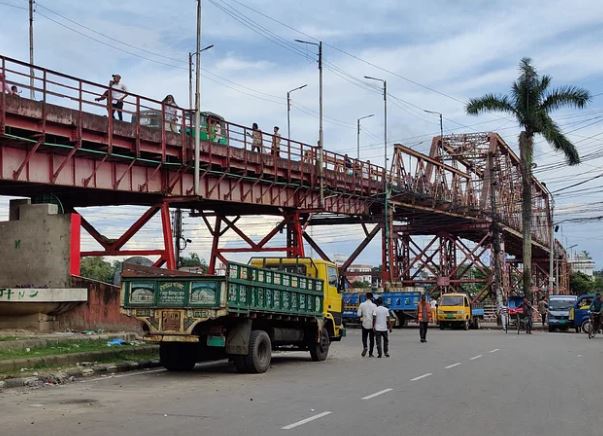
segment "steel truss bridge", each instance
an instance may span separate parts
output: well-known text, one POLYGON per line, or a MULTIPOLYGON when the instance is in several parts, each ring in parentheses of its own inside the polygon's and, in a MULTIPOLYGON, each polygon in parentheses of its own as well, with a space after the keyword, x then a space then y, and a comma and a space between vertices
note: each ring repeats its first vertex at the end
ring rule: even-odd
MULTIPOLYGON (((521 181, 518 157, 499 135, 491 132, 434 137, 429 156, 396 143, 390 169, 324 150, 320 169, 319 148, 283 137, 277 154, 273 149, 273 136, 263 133, 261 150, 253 145, 251 128, 226 121, 203 127, 200 155, 200 192, 196 196, 193 187, 193 148, 191 110, 177 108, 177 123, 169 123, 172 111, 159 101, 129 93, 123 104, 124 122, 112 119, 111 91, 102 85, 0 56, 0 68, 8 85, 15 84, 27 94, 33 73, 35 99, 0 93, 0 195, 59 199, 63 206, 100 245, 102 250, 81 252, 81 256, 156 255, 156 265, 176 268, 169 208, 187 208, 205 224, 212 239, 209 273, 232 252, 282 252, 289 256, 304 256, 306 242, 323 258, 329 258, 309 233, 309 226, 362 225, 362 241, 340 268, 344 273, 377 234, 381 239, 381 278, 385 287, 428 286, 438 293, 474 286, 478 288, 477 299, 490 295, 493 281, 493 237, 501 235, 502 288, 508 294, 519 288, 521 261, 521 181), (118 239, 109 239, 77 212, 74 208, 112 205, 143 205, 149 208, 118 239), (163 248, 128 250, 123 247, 156 213, 162 217, 163 248), (282 221, 259 241, 253 240, 238 223, 241 217, 255 215, 281 215, 282 221), (235 232, 248 246, 244 248, 223 247, 220 240, 226 232, 235 232), (280 231, 286 231, 286 245, 276 246, 271 242, 280 231), (145 125, 145 115, 151 113, 160 121, 153 126, 145 125), (108 91, 107 104, 94 100, 108 91), (322 198, 318 187, 325 186, 322 198)), ((551 216, 550 199, 546 189, 535 177, 532 181, 533 199, 533 285, 540 291, 548 288, 551 216)), ((560 290, 567 290, 567 263, 564 249, 555 241, 560 290)), ((80 268, 75 264, 72 274, 77 275, 80 268)))

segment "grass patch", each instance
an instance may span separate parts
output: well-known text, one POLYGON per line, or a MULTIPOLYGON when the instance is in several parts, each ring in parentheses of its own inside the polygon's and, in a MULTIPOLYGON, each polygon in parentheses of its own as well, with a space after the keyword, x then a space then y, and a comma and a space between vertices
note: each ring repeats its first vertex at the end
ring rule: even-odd
POLYGON ((97 351, 105 351, 111 349, 122 351, 136 348, 136 345, 125 345, 110 347, 107 346, 107 340, 81 340, 79 341, 66 341, 40 347, 31 347, 29 352, 25 349, 16 349, 0 350, 0 360, 8 360, 48 356, 97 351))
MULTIPOLYGON (((124 362, 129 361, 138 361, 155 360, 159 358, 158 351, 150 350, 144 353, 133 353, 132 351, 124 350, 116 351, 113 355, 95 359, 94 364, 107 364, 124 362)), ((72 365, 66 366, 54 365, 50 365, 39 363, 24 369, 23 371, 19 370, 0 372, 0 379, 3 379, 17 377, 25 377, 35 375, 42 375, 55 372, 67 370, 71 368, 75 368, 78 366, 72 365)))

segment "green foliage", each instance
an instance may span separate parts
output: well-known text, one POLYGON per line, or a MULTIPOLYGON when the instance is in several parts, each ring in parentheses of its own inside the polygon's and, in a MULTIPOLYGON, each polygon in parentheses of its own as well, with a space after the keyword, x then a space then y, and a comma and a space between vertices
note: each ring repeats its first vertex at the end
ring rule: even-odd
POLYGON ((95 257, 86 257, 81 260, 80 269, 80 275, 83 277, 107 283, 112 283, 115 272, 121 268, 121 261, 114 261, 112 265, 109 261, 105 261, 103 257, 95 257))
POLYGON ((587 293, 591 293, 596 290, 595 287, 597 282, 587 275, 581 272, 573 272, 570 277, 570 289, 572 294, 579 295, 587 293))
POLYGON ((367 282, 358 280, 351 282, 351 288, 356 288, 367 289, 371 287, 371 284, 367 282))
POLYGON ((531 234, 531 186, 532 172, 531 168, 533 152, 534 134, 540 134, 552 146, 554 150, 563 152, 569 165, 575 165, 581 162, 576 146, 570 142, 550 116, 551 112, 564 106, 571 106, 582 109, 590 99, 589 91, 575 87, 563 87, 556 89, 548 89, 552 78, 547 75, 540 76, 533 66, 529 58, 523 58, 520 63, 520 74, 518 78, 513 84, 508 95, 487 94, 480 98, 470 100, 466 108, 468 114, 475 115, 485 112, 497 111, 512 115, 516 118, 522 129, 519 139, 522 179, 522 215, 524 240, 523 257, 525 261, 522 284, 524 293, 529 298, 531 291, 531 257, 532 247, 529 241, 531 234))
POLYGON ((198 255, 199 254, 192 252, 189 257, 180 257, 180 267, 200 267, 201 272, 206 273, 208 269, 205 259, 201 259, 198 255))

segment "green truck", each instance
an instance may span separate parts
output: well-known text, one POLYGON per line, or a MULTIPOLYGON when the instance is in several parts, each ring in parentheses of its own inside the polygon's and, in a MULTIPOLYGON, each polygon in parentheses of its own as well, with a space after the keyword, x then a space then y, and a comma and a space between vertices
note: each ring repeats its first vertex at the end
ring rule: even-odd
POLYGON ((269 368, 273 350, 309 351, 313 361, 326 360, 331 341, 340 341, 344 333, 341 318, 341 298, 338 287, 336 266, 326 261, 306 258, 254 258, 250 265, 231 263, 226 264, 226 276, 209 276, 129 264, 124 265, 122 272, 121 311, 126 315, 140 320, 143 324, 147 341, 160 344, 160 363, 169 370, 178 371, 191 370, 197 362, 229 358, 240 372, 263 373, 269 368))

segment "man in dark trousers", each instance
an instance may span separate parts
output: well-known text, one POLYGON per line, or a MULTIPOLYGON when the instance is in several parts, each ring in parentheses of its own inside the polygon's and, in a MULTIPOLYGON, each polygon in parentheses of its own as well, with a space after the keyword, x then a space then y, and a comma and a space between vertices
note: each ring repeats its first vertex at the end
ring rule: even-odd
POLYGON ((362 357, 366 356, 368 350, 369 352, 369 357, 373 357, 374 343, 375 337, 373 327, 373 321, 375 314, 376 306, 373 302, 373 294, 369 292, 366 295, 366 300, 358 306, 357 314, 362 320, 362 344, 363 346, 362 357), (370 338, 370 351, 367 347, 367 338, 370 338))
POLYGON ((427 342, 426 336, 428 328, 428 325, 431 313, 431 307, 429 303, 427 303, 425 294, 423 294, 418 304, 417 311, 417 318, 419 323, 420 335, 420 340, 422 343, 427 342))
POLYGON ((382 358, 382 354, 389 358, 389 341, 388 332, 391 334, 392 328, 389 316, 389 309, 383 305, 383 301, 381 297, 376 300, 377 306, 373 320, 373 326, 375 333, 375 337, 377 346, 378 358, 382 358), (383 343, 383 350, 382 347, 382 341, 383 343))

